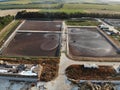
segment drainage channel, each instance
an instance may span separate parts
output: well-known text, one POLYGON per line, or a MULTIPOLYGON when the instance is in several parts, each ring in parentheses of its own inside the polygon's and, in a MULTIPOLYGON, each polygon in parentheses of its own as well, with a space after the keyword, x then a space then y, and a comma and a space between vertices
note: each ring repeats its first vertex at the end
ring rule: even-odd
POLYGON ((31 82, 37 82, 38 80, 38 78, 36 77, 23 77, 25 76, 21 77, 19 77, 15 76, 17 77, 5 76, 0 76, 0 79, 2 79, 14 81, 18 81, 31 82))

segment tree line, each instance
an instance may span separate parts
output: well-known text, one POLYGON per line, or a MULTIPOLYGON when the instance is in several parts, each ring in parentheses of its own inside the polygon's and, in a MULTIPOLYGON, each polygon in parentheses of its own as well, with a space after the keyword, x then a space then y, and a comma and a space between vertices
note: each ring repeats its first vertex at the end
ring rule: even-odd
POLYGON ((22 12, 18 12, 16 16, 16 19, 26 19, 37 18, 41 18, 56 19, 62 19, 77 18, 85 17, 98 18, 109 18, 120 19, 120 14, 110 14, 96 13, 92 13, 78 12, 69 13, 65 12, 32 12, 20 11, 22 12))
POLYGON ((2 29, 11 22, 14 18, 14 16, 7 15, 7 16, 0 17, 0 31, 2 29))

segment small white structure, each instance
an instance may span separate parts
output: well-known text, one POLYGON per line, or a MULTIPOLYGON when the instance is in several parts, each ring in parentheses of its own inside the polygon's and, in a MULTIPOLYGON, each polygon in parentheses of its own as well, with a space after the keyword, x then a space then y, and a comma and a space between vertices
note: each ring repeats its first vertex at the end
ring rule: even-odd
POLYGON ((103 30, 109 30, 109 27, 105 25, 101 24, 103 25, 99 25, 99 28, 103 30))
POLYGON ((99 68, 98 65, 94 64, 84 64, 84 68, 99 68))
POLYGON ((0 69, 0 73, 7 73, 9 71, 7 70, 0 69))
POLYGON ((19 73, 20 75, 33 76, 37 76, 37 74, 32 72, 31 70, 29 71, 23 71, 19 73))

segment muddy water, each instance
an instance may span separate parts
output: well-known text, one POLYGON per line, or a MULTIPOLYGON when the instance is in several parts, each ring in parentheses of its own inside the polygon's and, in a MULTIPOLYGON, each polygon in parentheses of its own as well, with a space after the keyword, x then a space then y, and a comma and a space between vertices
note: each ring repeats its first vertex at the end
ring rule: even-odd
POLYGON ((109 42, 96 30, 98 29, 89 30, 89 28, 87 29, 75 28, 72 30, 70 30, 69 40, 70 50, 71 51, 73 55, 78 56, 116 56, 116 52, 115 50, 109 42))

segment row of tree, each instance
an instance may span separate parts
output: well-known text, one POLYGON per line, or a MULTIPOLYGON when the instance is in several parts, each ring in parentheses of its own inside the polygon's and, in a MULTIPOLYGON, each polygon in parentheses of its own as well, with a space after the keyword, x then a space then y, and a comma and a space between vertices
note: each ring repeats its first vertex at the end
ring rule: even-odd
POLYGON ((2 29, 11 22, 14 18, 14 16, 7 15, 7 16, 0 17, 0 31, 2 29))
POLYGON ((56 19, 62 19, 77 18, 85 17, 100 18, 109 18, 120 19, 120 14, 108 14, 94 13, 85 13, 77 12, 73 13, 61 12, 32 12, 20 11, 22 12, 18 12, 16 16, 16 19, 26 19, 37 18, 41 18, 56 19))

